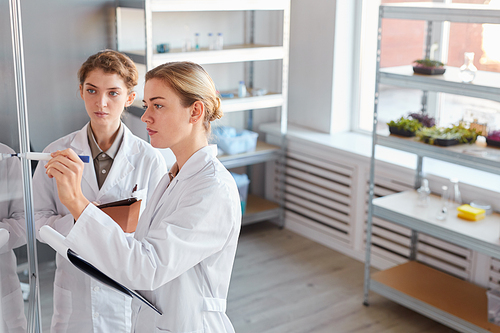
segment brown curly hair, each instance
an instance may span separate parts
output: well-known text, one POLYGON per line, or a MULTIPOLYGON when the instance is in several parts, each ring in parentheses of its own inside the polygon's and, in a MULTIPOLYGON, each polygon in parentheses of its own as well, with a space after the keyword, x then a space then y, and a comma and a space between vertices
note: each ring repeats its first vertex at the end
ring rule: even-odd
POLYGON ((90 72, 96 69, 100 69, 107 73, 114 74, 118 74, 124 81, 129 94, 132 92, 133 88, 137 85, 139 76, 137 68, 134 62, 127 56, 117 51, 107 49, 90 56, 82 65, 78 71, 78 77, 81 85, 83 85, 90 72))

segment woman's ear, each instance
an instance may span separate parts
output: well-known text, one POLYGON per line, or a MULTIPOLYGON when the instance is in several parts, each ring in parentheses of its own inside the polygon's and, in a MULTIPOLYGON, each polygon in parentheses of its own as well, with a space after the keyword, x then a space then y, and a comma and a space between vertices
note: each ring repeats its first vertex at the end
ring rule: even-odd
POLYGON ((127 99, 125 105, 125 107, 127 107, 131 105, 134 101, 136 97, 137 93, 134 91, 132 91, 132 92, 128 94, 127 99))
POLYGON ((192 106, 191 111, 190 119, 190 123, 195 123, 203 119, 204 111, 204 104, 200 101, 195 101, 192 106))
POLYGON ((84 98, 83 95, 83 87, 80 83, 79 87, 80 95, 83 101, 84 98))

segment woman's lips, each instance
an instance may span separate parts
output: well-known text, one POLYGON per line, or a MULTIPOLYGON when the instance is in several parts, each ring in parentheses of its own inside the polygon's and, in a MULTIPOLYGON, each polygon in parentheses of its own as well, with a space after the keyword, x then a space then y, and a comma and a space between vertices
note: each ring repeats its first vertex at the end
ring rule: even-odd
POLYGON ((95 115, 100 118, 106 117, 108 114, 109 113, 99 112, 94 112, 95 115))
POLYGON ((151 136, 157 133, 158 132, 151 129, 147 128, 148 135, 151 136))

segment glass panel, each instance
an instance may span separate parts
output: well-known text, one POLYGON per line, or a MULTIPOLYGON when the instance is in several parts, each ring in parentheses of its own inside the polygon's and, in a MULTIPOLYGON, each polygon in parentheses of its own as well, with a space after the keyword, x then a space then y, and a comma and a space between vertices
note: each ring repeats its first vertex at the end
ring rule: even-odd
POLYGON ((27 300, 28 284, 21 286, 20 281, 27 282, 27 276, 23 273, 28 270, 24 230, 24 207, 22 189, 21 166, 19 159, 9 155, 19 151, 19 141, 14 81, 13 55, 11 43, 9 10, 8 1, 0 1, 0 78, 0 101, 0 120, 0 170, 0 295, 1 299, 0 306, 0 332, 26 332, 27 325, 25 312, 28 302, 23 301, 23 290, 27 300))

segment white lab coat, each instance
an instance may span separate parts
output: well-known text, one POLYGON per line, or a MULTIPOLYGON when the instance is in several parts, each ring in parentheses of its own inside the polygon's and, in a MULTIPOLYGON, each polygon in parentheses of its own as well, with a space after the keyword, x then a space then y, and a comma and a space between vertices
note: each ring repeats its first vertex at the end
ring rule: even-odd
MULTIPOLYGON (((26 243, 24 221, 24 214, 22 190, 21 166, 18 157, 12 157, 0 161, 0 227, 9 230, 9 240, 4 246, 0 247, 0 332, 5 333, 25 333, 27 326, 20 282, 17 273, 17 261, 13 249, 26 243)), ((12 149, 0 143, 0 153, 10 154, 15 153, 12 149)))
MULTIPOLYGON (((104 332, 129 332, 131 328, 131 299, 115 291, 86 275, 61 256, 57 254, 56 259, 57 266, 54 284, 54 312, 51 325, 51 332, 104 332)), ((133 188, 137 183, 137 190, 132 195, 142 200, 141 207, 142 212, 159 181, 167 171, 164 159, 159 152, 148 143, 133 135, 123 123, 124 131, 123 139, 107 178, 99 190, 92 158, 84 168, 81 187, 83 193, 88 200, 102 203, 106 203, 131 197, 133 188)), ((40 239, 38 231, 43 225, 49 225, 64 235, 68 234, 74 224, 74 218, 58 198, 56 179, 50 179, 45 173, 45 162, 40 162, 33 177, 36 235, 40 239)), ((92 156, 88 142, 87 126, 50 144, 43 152, 50 152, 71 148, 78 154, 92 156)))
POLYGON ((134 332, 211 333, 235 332, 225 312, 228 289, 241 223, 241 206, 236 184, 233 178, 216 157, 216 146, 206 146, 191 156, 171 183, 167 174, 160 182, 139 222, 134 238, 127 238, 111 219, 92 204, 88 205, 65 240, 65 244, 105 273, 131 289, 137 290, 160 309, 163 315, 158 315, 141 302, 134 299, 134 332))

